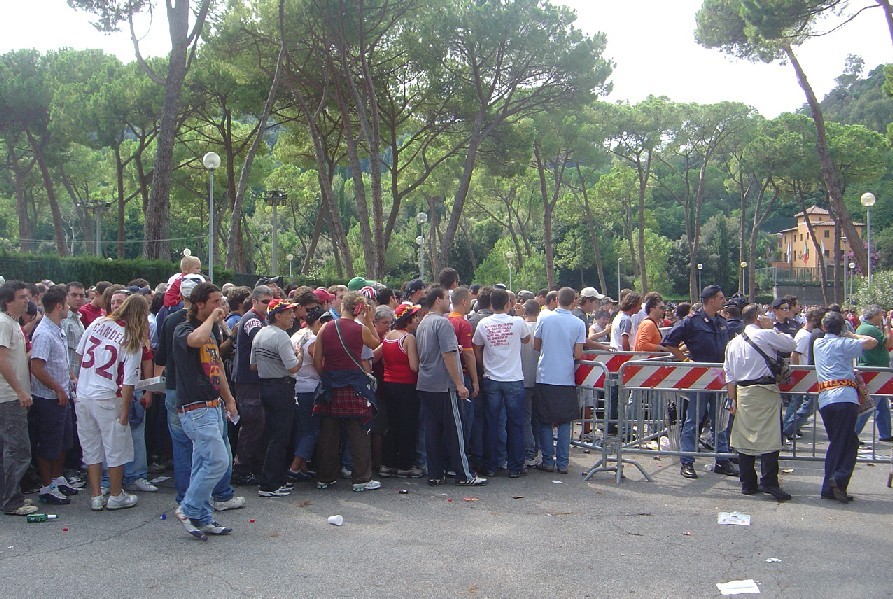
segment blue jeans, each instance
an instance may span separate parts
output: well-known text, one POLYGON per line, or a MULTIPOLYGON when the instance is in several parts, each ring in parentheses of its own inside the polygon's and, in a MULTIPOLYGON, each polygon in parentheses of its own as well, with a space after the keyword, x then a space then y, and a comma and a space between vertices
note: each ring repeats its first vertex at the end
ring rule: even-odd
POLYGON ((148 470, 147 457, 147 449, 145 439, 145 418, 139 424, 135 425, 131 422, 131 433, 134 449, 134 460, 124 465, 124 484, 129 484, 134 482, 140 478, 147 478, 148 470))
POLYGON ((567 470, 569 463, 569 457, 571 422, 565 422, 557 425, 557 441, 553 443, 552 428, 552 424, 539 424, 538 435, 539 443, 542 453, 542 463, 546 466, 552 465, 554 459, 555 465, 559 470, 567 470))
MULTIPOLYGON (((688 405, 686 411, 686 417, 681 436, 681 450, 687 452, 696 452, 700 430, 700 424, 706 414, 708 414, 714 429, 716 438, 715 449, 717 453, 729 453, 729 433, 728 428, 719 432, 714 421, 717 397, 716 393, 691 393, 688 398, 688 405)), ((681 456, 680 460, 683 465, 694 463, 694 456, 681 456)), ((727 458, 721 458, 720 462, 729 460, 727 458)))
POLYGON ((307 462, 312 460, 319 432, 319 418, 314 416, 312 412, 315 392, 302 393, 298 392, 296 396, 294 427, 294 456, 302 458, 307 462))
POLYGON ((535 460, 539 444, 538 439, 539 435, 538 426, 534 419, 535 415, 532 408, 532 404, 534 387, 529 387, 524 389, 525 394, 524 417, 524 452, 526 460, 535 460))
POLYGON ((524 466, 524 434, 525 396, 523 380, 504 382, 483 378, 483 389, 486 406, 487 431, 485 437, 484 465, 488 471, 495 471, 502 466, 503 454, 507 462, 507 467, 510 472, 520 472, 524 466))
POLYGON ((874 413, 875 417, 875 424, 877 428, 878 437, 882 439, 889 439, 891 436, 891 415, 889 397, 875 396, 877 403, 875 410, 869 410, 859 415, 857 419, 855 431, 857 435, 861 433, 870 416, 874 413))
MULTIPOLYGON (((172 442, 174 479, 177 504, 182 501, 188 487, 192 468, 192 442, 183 430, 176 407, 177 398, 175 390, 166 390, 165 402, 168 418, 168 426, 172 442)), ((218 501, 227 501, 235 495, 235 491, 231 485, 232 463, 228 436, 224 425, 223 439, 230 457, 228 468, 215 487, 212 494, 213 498, 218 501)))
POLYGON ((213 520, 211 500, 213 490, 228 469, 231 461, 230 454, 224 441, 226 433, 220 407, 216 408, 199 408, 179 415, 183 431, 192 442, 192 468, 188 487, 184 497, 180 504, 180 509, 185 516, 203 525, 210 524, 213 520))
POLYGON ((788 437, 793 437, 815 411, 816 407, 816 397, 812 395, 793 394, 786 410, 783 425, 783 434, 788 437))

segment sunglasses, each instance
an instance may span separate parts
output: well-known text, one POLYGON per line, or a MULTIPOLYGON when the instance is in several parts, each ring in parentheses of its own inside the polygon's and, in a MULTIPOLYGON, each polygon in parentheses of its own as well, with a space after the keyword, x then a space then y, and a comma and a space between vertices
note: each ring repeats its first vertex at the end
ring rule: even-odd
POLYGON ((259 303, 265 304, 265 305, 270 303, 272 300, 272 298, 270 298, 268 299, 257 300, 259 301, 259 303))

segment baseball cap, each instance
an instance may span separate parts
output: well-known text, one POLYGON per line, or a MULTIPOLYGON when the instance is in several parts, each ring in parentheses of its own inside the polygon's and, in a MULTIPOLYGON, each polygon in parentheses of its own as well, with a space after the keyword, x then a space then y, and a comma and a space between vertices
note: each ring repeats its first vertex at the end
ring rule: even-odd
POLYGON ((406 288, 407 293, 414 293, 422 290, 425 288, 425 284, 422 280, 417 278, 412 280, 407 283, 406 288))
POLYGON ((789 302, 783 297, 779 297, 774 300, 771 304, 772 309, 777 309, 781 306, 787 304, 789 305, 789 302))
POLYGON ((336 297, 335 295, 331 294, 324 288, 318 288, 313 291, 313 295, 316 297, 319 302, 327 302, 335 299, 336 297))
POLYGON ((357 276, 353 278, 349 281, 347 286, 349 291, 358 291, 364 287, 368 284, 366 280, 362 277, 357 276))
POLYGON ((373 287, 369 285, 365 285, 359 290, 361 294, 368 299, 374 301, 377 297, 377 293, 373 287))
POLYGON ((290 309, 293 309, 299 305, 290 301, 276 298, 271 300, 267 308, 267 313, 268 319, 277 314, 290 309))
POLYGON ((586 287, 581 290, 580 295, 581 298, 593 298, 599 300, 605 299, 605 295, 600 293, 593 287, 586 287))
POLYGON ((414 314, 418 313, 422 308, 418 305, 414 305, 406 303, 400 303, 395 310, 395 319, 398 320, 411 318, 414 314))
POLYGON ((526 301, 535 298, 535 294, 528 290, 520 290, 517 295, 519 301, 526 301))
POLYGON ((189 274, 183 277, 180 283, 180 290, 181 296, 185 299, 189 299, 195 287, 196 287, 201 283, 205 282, 204 276, 194 273, 193 274, 189 274))

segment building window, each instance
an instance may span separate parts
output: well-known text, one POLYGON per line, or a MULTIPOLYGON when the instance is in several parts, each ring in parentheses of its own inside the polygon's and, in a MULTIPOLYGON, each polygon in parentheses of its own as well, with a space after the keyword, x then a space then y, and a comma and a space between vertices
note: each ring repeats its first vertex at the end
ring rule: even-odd
POLYGON ((803 235, 801 232, 800 237, 800 241, 803 241, 803 235))
POLYGON ((826 229, 825 229, 823 233, 823 237, 825 238, 829 238, 830 236, 830 230, 826 229))
POLYGON ((827 250, 824 250, 824 256, 825 258, 829 258, 829 250, 825 249, 827 250))

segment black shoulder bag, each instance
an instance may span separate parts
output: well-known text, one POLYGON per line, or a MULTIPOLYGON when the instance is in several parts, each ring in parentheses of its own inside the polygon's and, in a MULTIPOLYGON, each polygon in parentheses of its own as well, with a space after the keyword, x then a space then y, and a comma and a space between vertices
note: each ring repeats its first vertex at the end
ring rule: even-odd
POLYGON ((762 356, 766 363, 777 384, 785 384, 791 379, 791 368, 788 359, 783 358, 775 359, 770 358, 765 352, 754 343, 743 330, 740 334, 743 339, 749 344, 762 356))

